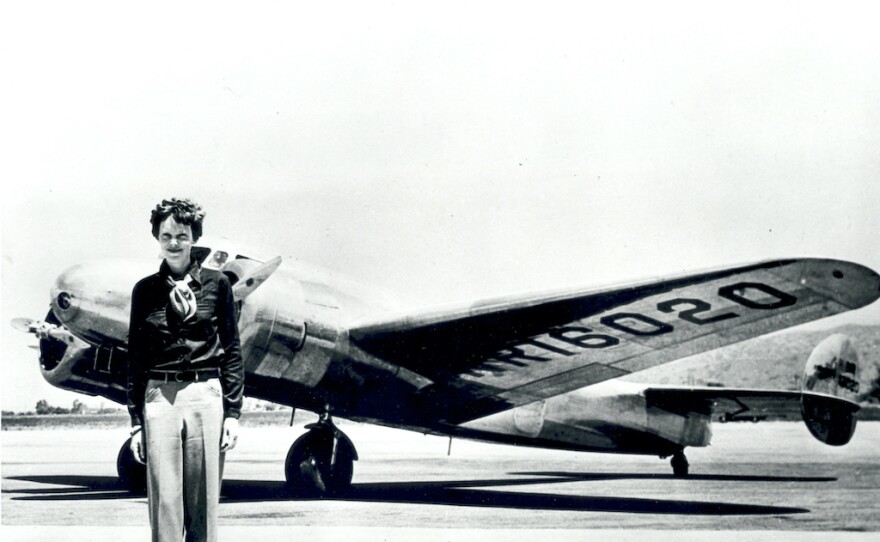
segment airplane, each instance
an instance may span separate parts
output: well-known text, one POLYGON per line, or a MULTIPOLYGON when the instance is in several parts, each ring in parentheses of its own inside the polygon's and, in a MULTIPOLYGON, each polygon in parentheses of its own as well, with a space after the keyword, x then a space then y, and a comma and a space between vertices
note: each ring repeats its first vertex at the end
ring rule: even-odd
MULTIPOLYGON (((357 452, 352 441, 334 424, 333 417, 456 438, 576 451, 652 455, 670 459, 674 477, 686 477, 690 469, 684 449, 710 445, 712 422, 802 419, 813 436, 828 445, 841 446, 849 442, 856 428, 859 361, 856 347, 844 335, 832 335, 819 344, 807 360, 802 390, 741 389, 707 386, 662 386, 620 381, 619 377, 779 330, 868 305, 880 297, 880 274, 859 264, 831 259, 805 258, 770 260, 618 285, 508 296, 415 311, 404 308, 392 295, 342 276, 296 262, 266 257, 226 239, 203 237, 191 252, 206 267, 222 270, 233 282, 245 369, 246 395, 318 414, 319 418, 290 447, 284 465, 286 484, 298 491, 327 495, 344 493, 351 485, 357 452)), ((62 272, 50 290, 50 309, 44 321, 14 319, 13 326, 39 337, 41 375, 52 385, 126 404, 127 339, 131 289, 137 280, 156 271, 157 262, 110 259, 76 265, 62 272)), ((146 469, 132 458, 126 441, 117 456, 118 477, 131 491, 143 491, 146 469)))

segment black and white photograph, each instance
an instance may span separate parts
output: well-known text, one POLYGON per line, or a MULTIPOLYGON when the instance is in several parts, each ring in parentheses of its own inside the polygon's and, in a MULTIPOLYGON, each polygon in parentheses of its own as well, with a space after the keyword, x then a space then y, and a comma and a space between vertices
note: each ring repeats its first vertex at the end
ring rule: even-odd
POLYGON ((447 540, 541 540, 553 537, 612 540, 872 540, 880 530, 880 57, 876 8, 869 2, 441 2, 209 2, 144 4, 38 1, 0 6, 2 161, 0 535, 14 541, 447 540))

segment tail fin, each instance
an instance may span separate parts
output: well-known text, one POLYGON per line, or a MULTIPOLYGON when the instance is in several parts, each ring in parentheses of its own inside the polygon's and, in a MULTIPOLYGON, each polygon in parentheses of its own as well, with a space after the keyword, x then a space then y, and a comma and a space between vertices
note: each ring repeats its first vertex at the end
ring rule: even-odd
POLYGON ((813 351, 806 362, 801 401, 801 408, 804 421, 813 436, 826 444, 838 446, 848 443, 855 431, 859 407, 856 401, 859 390, 859 356, 853 342, 847 335, 836 334, 825 338, 813 351))

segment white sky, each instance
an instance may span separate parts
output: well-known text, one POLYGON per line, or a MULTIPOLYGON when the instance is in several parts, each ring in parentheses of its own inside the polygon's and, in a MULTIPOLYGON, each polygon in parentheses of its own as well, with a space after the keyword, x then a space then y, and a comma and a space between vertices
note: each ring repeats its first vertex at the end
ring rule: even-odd
MULTIPOLYGON (((6 323, 15 316, 43 318, 48 306, 48 288, 60 271, 77 262, 107 256, 153 257, 158 251, 148 226, 149 210, 164 196, 191 196, 207 208, 206 233, 273 247, 284 256, 329 267, 391 289, 425 304, 525 291, 626 280, 775 257, 818 256, 848 259, 880 269, 876 235, 880 228, 880 41, 876 36, 876 15, 868 3, 738 2, 707 8, 703 2, 625 3, 609 7, 543 2, 336 3, 291 7, 288 2, 129 6, 116 2, 6 2, 0 10, 3 215, 2 228, 2 408, 30 410, 39 398, 68 407, 76 395, 53 389, 41 379, 31 341, 6 323)), ((871 306, 845 321, 880 323, 880 309, 871 306)))

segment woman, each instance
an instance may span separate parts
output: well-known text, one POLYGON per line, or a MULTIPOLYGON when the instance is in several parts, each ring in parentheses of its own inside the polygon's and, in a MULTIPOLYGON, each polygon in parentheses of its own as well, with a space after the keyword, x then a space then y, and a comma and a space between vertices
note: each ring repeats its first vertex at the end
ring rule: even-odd
POLYGON ((163 261, 158 272, 139 281, 133 289, 129 335, 128 406, 132 422, 131 452, 138 461, 146 462, 150 520, 154 541, 215 541, 219 497, 224 453, 235 446, 242 403, 244 373, 232 291, 227 277, 219 271, 202 268, 191 256, 191 247, 201 237, 204 212, 199 205, 187 199, 171 199, 158 204, 151 214, 152 233, 160 245, 163 261))

